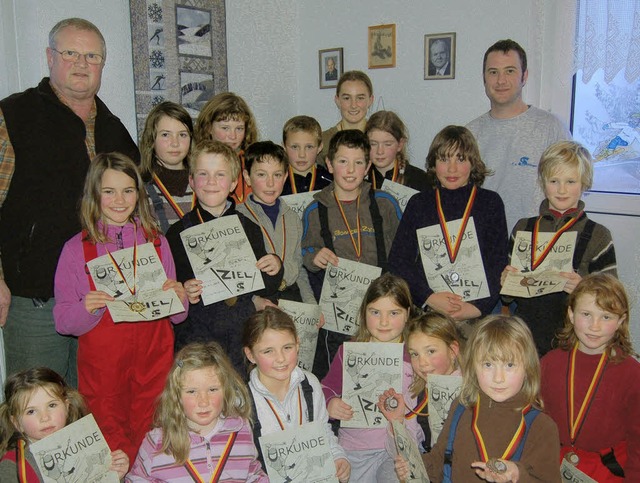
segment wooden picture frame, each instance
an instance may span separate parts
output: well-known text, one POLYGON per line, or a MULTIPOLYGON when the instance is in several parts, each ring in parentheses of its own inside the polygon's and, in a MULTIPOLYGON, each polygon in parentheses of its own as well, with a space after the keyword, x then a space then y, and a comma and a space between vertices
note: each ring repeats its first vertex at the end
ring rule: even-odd
POLYGON ((456 41, 456 33, 451 32, 449 33, 427 34, 424 41, 424 80, 434 80, 455 79, 456 41))
POLYGON ((368 27, 368 65, 369 69, 382 68, 390 68, 396 66, 396 24, 386 24, 384 25, 372 26, 368 27))
POLYGON ((324 89, 335 88, 341 75, 344 73, 343 56, 343 48, 333 48, 331 49, 327 49, 319 50, 318 54, 319 58, 319 88, 324 89))

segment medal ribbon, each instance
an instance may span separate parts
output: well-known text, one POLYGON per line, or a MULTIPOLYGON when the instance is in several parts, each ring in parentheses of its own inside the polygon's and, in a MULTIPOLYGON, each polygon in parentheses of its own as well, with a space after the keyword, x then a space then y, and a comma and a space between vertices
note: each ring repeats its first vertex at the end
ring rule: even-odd
POLYGON ((25 440, 22 439, 18 439, 16 449, 16 460, 18 475, 18 481, 21 483, 27 483, 26 461, 25 454, 25 440))
POLYGON ((413 410, 407 407, 408 411, 405 415, 405 419, 411 419, 417 416, 428 416, 428 413, 422 413, 422 410, 427 406, 428 402, 428 393, 425 388, 424 395, 424 399, 418 402, 413 410))
MULTIPOLYGON (((394 164, 393 172, 392 176, 391 181, 396 182, 398 176, 399 168, 399 164, 397 159, 395 159, 394 164)), ((372 169, 372 184, 374 189, 377 189, 377 183, 375 174, 373 171, 373 167, 372 169)), ((384 174, 383 176, 383 180, 385 178, 384 174)))
POLYGON ((606 367, 607 361, 607 353, 603 352, 599 362, 593 375, 584 399, 574 420, 575 380, 575 365, 576 353, 578 349, 578 342, 570 352, 569 361, 567 387, 569 394, 569 403, 568 407, 569 417, 569 429, 572 446, 573 445, 586 418, 590 406, 596 393, 606 367))
POLYGON ((539 226, 542 216, 538 217, 534 226, 531 238, 531 271, 535 270, 544 261, 554 245, 562 234, 571 228, 581 217, 583 212, 579 212, 576 217, 569 220, 557 231, 539 257, 536 257, 536 252, 539 230, 539 226))
POLYGON ((357 257, 357 261, 359 261, 361 256, 362 249, 361 228, 361 223, 359 214, 360 196, 359 194, 356 201, 356 209, 357 231, 357 245, 352 232, 344 211, 342 207, 342 203, 338 199, 334 190, 333 194, 337 204, 344 223, 346 227, 352 243, 355 252, 357 257))
POLYGON ((454 263, 460 248, 463 234, 469 220, 470 214, 477 192, 477 186, 474 185, 472 189, 463 215, 461 224, 453 247, 451 245, 450 237, 446 219, 444 213, 441 202, 440 189, 436 187, 436 202, 439 222, 444 239, 448 254, 451 263, 454 263))
MULTIPOLYGON (((507 447, 499 459, 508 460, 512 457, 516 450, 525 433, 526 427, 525 416, 531 409, 533 405, 529 404, 522 409, 520 423, 507 447)), ((480 456, 483 462, 487 462, 489 458, 483 438, 477 425, 477 421, 479 416, 480 402, 480 398, 478 397, 476 405, 473 409, 472 430, 480 456)))
MULTIPOLYGON (((160 190, 167 201, 175 212, 181 219, 184 215, 184 213, 168 190, 157 175, 153 174, 153 179, 156 185, 160 190)), ((191 207, 192 210, 196 204, 196 196, 193 192, 191 207)))
MULTIPOLYGON (((211 476, 210 483, 216 483, 218 482, 223 469, 226 463, 237 436, 238 431, 235 431, 230 434, 226 444, 221 454, 217 464, 211 476)), ((204 480, 190 459, 188 459, 184 466, 191 477, 196 483, 204 483, 204 480)))
MULTIPOLYGON (((294 194, 298 194, 297 185, 296 187, 294 172, 290 164, 288 167, 289 177, 290 182, 293 195, 294 194)), ((308 191, 309 192, 314 190, 317 174, 317 168, 315 163, 312 168, 312 176, 310 184, 308 191)))
POLYGON ((236 186, 235 194, 238 200, 238 204, 242 204, 244 201, 246 184, 244 180, 243 174, 245 167, 245 163, 244 152, 245 151, 241 150, 237 153, 241 163, 241 169, 239 175, 238 184, 242 190, 238 191, 238 186, 236 186))
POLYGON ((115 259, 108 249, 105 243, 105 250, 115 269, 123 281, 132 296, 135 296, 136 292, 137 265, 137 226, 134 221, 134 236, 133 255, 132 259, 133 265, 133 288, 130 287, 122 271, 118 265, 115 259))
MULTIPOLYGON (((274 407, 272 403, 265 397, 265 401, 266 401, 277 420, 282 430, 285 430, 285 426, 274 407)), ((298 401, 299 423, 300 427, 303 423, 302 418, 302 407, 301 400, 300 387, 298 387, 298 401)))
MULTIPOLYGON (((259 220, 254 210, 250 207, 248 202, 244 204, 247 209, 253 217, 258 225, 259 225, 271 248, 273 253, 279 256, 276 249, 273 241, 266 229, 259 220)), ((282 255, 279 257, 284 264, 284 260, 286 252, 286 232, 285 219, 286 218, 282 217, 282 237, 283 241, 282 246, 282 255)))

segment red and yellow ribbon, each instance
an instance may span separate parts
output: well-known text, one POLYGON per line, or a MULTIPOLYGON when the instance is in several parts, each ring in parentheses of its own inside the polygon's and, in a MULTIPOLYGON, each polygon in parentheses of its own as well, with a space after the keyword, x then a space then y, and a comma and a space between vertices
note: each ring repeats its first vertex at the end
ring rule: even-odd
MULTIPOLYGON (((503 460, 508 460, 512 457, 525 434, 526 426, 525 416, 531 409, 533 405, 529 404, 522 409, 522 410, 520 423, 507 447, 500 458, 503 460)), ((477 424, 480 408, 480 398, 478 397, 477 402, 473 409, 472 430, 481 459, 483 462, 487 462, 489 458, 483 438, 477 424)))
MULTIPOLYGON (((294 172, 291 165, 288 166, 289 178, 290 182, 293 195, 294 194, 298 194, 297 185, 296 187, 294 172)), ((310 192, 314 190, 317 174, 317 166, 314 164, 312 168, 312 176, 308 192, 310 192)))
POLYGON ((412 409, 407 406, 408 411, 405 415, 405 419, 411 419, 417 416, 428 416, 428 412, 426 413, 421 413, 428 404, 428 393, 425 388, 424 394, 424 398, 416 404, 416 408, 412 409))
POLYGON ((454 263, 460 248, 464 231, 467 225, 477 192, 477 186, 474 185, 471 191, 462 219, 453 247, 451 245, 450 235, 441 202, 440 189, 436 187, 436 202, 439 222, 444 239, 448 254, 451 263, 454 263))
POLYGON ((134 221, 134 240, 132 261, 133 265, 132 269, 133 271, 133 288, 130 287, 124 275, 117 262, 113 256, 109 251, 105 244, 105 250, 115 269, 133 297, 136 293, 137 262, 137 226, 134 221))
POLYGON ((360 260, 362 251, 361 224, 359 213, 360 200, 360 196, 359 194, 356 200, 356 211, 357 233, 357 244, 354 237, 341 203, 338 199, 334 190, 333 194, 335 199, 344 223, 346 227, 354 249, 358 261, 360 260))
POLYGON ((581 216, 583 212, 579 212, 576 217, 569 220, 556 232, 546 247, 542 252, 538 258, 536 255, 539 231, 539 226, 542 216, 538 217, 534 226, 531 237, 531 270, 533 271, 542 263, 562 234, 571 228, 578 220, 581 216))
MULTIPOLYGON (((176 214, 178 214, 181 219, 184 215, 184 212, 179 206, 173 197, 157 175, 158 174, 153 174, 153 179, 156 185, 159 189, 176 214)), ((194 192, 192 197, 191 210, 196 206, 196 196, 194 192)))
MULTIPOLYGON (((211 476, 210 483, 215 483, 219 481, 223 469, 226 463, 237 436, 238 431, 235 431, 230 434, 226 444, 221 454, 217 464, 211 476)), ((204 480, 195 467, 195 466, 189 458, 185 464, 186 470, 196 483, 204 483, 204 480)))
MULTIPOLYGON (((282 430, 286 429, 283 422, 279 416, 276 410, 271 402, 265 397, 265 401, 266 401, 277 420, 282 430)), ((303 423, 302 416, 302 404, 301 399, 300 388, 298 385, 298 403, 299 423, 300 427, 303 423)))
POLYGON ((284 263, 286 252, 286 230, 285 219, 286 218, 282 217, 282 255, 278 255, 275 245, 272 239, 266 229, 259 220, 257 215, 247 201, 244 205, 253 217, 256 222, 260 227, 270 246, 273 254, 275 254, 280 257, 280 260, 284 263))
MULTIPOLYGON (((394 162, 393 174, 392 175, 391 181, 396 182, 397 182, 398 175, 399 171, 399 164, 397 159, 395 159, 394 162)), ((377 183, 375 173, 373 168, 372 167, 371 174, 372 180, 372 184, 374 189, 377 189, 377 183)), ((385 178, 385 175, 382 175, 383 179, 385 178)))
POLYGON ((591 403, 596 393, 606 367, 608 357, 606 351, 602 353, 600 360, 593 375, 584 399, 578 411, 578 413, 574 418, 575 412, 574 408, 575 398, 575 361, 578 348, 578 343, 576 343, 569 356, 568 378, 567 385, 569 404, 568 402, 569 422, 569 429, 571 444, 573 445, 586 418, 591 403))
POLYGON ((18 481, 21 483, 27 483, 27 477, 25 451, 25 440, 21 439, 18 439, 16 449, 16 460, 18 475, 18 481))

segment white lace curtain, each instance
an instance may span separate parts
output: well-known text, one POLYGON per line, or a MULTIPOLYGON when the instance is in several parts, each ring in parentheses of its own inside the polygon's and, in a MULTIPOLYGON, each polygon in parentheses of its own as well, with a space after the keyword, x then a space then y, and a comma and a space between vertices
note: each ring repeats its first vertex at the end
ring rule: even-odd
POLYGON ((640 0, 577 0, 579 10, 576 42, 575 47, 576 69, 583 69, 582 81, 586 83, 598 69, 603 69, 605 81, 610 82, 622 70, 628 83, 632 83, 640 77, 640 0))

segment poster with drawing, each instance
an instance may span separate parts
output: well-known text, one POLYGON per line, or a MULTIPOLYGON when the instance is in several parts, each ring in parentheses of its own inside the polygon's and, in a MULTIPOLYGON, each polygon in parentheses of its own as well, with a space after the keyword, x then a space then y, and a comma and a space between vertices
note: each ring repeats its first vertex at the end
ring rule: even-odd
POLYGON ((313 196, 321 190, 316 190, 314 191, 306 192, 281 196, 280 199, 284 201, 294 212, 296 212, 301 219, 303 218, 304 212, 306 209, 314 200, 313 196))
MULTIPOLYGON (((527 231, 518 231, 515 236, 513 249, 511 256, 510 265, 517 268, 519 272, 508 272, 505 282, 501 290, 501 294, 525 298, 531 298, 562 291, 568 279, 560 276, 558 272, 573 272, 573 258, 577 236, 575 231, 563 233, 552 247, 548 254, 536 269, 532 271, 532 259, 531 255, 532 239, 532 233, 527 231)), ((536 248, 537 257, 540 257, 548 246, 555 233, 549 232, 538 233, 536 248)))
POLYGON ((184 307, 174 290, 163 291, 162 287, 167 278, 164 268, 153 243, 147 243, 137 246, 134 264, 134 251, 133 247, 123 249, 96 258, 86 264, 96 289, 107 293, 117 300, 105 303, 114 322, 134 322, 155 320, 185 311, 184 307))
POLYGON ((400 422, 396 421, 392 421, 393 432, 395 441, 395 446, 398 453, 401 456, 408 462, 409 468, 409 477, 404 481, 407 483, 428 483, 430 481, 419 450, 414 438, 408 432, 404 425, 400 422))
MULTIPOLYGON (((476 233, 474 218, 470 216, 464 232, 457 256, 453 264, 450 260, 440 225, 434 225, 416 230, 423 268, 430 287, 434 292, 450 292, 460 295, 464 301, 471 301, 488 297, 490 294, 476 233)), ((447 222, 448 231, 451 235, 450 243, 454 246, 462 219, 447 222)))
POLYGON ((109 470, 111 463, 111 452, 93 416, 90 414, 38 441, 29 445, 29 449, 33 455, 45 483, 95 483, 99 482, 112 483, 119 483, 118 473, 109 470))
POLYGON ((327 437, 327 430, 324 424, 318 420, 296 427, 261 436, 259 440, 267 473, 271 483, 337 483, 336 470, 327 437))
POLYGON ((325 318, 325 324, 323 328, 331 331, 351 335, 356 333, 359 325, 358 312, 366 291, 373 280, 381 275, 381 268, 370 265, 349 260, 339 257, 338 267, 328 263, 323 283, 320 300, 320 306, 325 318))
POLYGON ((186 229, 180 235, 195 277, 203 282, 202 299, 205 306, 240 295, 263 289, 264 285, 260 270, 256 268, 256 258, 243 228, 237 215, 231 215, 218 218, 186 229))
POLYGON ((561 475, 563 483, 597 483, 597 481, 591 478, 583 472, 569 462, 564 459, 563 458, 560 468, 561 475))
POLYGON ((381 190, 391 194, 397 201, 403 213, 411 197, 419 192, 419 191, 408 187, 399 183, 386 179, 385 179, 382 185, 381 190))
POLYGON ((435 444, 450 410, 452 403, 456 400, 460 393, 462 382, 462 377, 457 375, 442 375, 430 374, 427 379, 428 408, 429 412, 429 425, 431 432, 431 447, 435 444))
POLYGON ((398 393, 402 393, 403 363, 403 343, 345 342, 343 356, 343 377, 342 400, 353 408, 353 419, 341 421, 341 428, 366 428, 385 427, 387 421, 378 408, 377 403, 380 395, 385 391, 392 388, 398 393))
POLYGON ((278 302, 279 308, 291 317, 295 323, 300 343, 298 358, 298 366, 303 369, 311 372, 315 355, 318 333, 318 327, 321 313, 319 304, 309 304, 281 299, 278 302))

